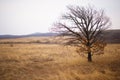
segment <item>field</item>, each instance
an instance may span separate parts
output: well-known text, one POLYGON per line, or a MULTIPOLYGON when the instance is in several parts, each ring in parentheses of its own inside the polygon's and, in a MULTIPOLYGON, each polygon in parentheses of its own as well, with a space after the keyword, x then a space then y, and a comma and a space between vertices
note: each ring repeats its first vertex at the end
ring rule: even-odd
MULTIPOLYGON (((94 55, 93 57, 93 61, 92 63, 88 62, 87 61, 86 57, 83 57, 79 55, 79 54, 74 51, 77 50, 73 47, 69 46, 65 46, 58 44, 47 44, 33 43, 29 43, 25 44, 23 43, 17 44, 11 43, 8 43, 4 44, 0 44, 0 80, 120 80, 120 44, 108 44, 105 48, 105 54, 101 55, 94 55)), ((21 38, 19 39, 1 39, 0 42, 25 42, 38 41, 36 42, 42 41, 44 42, 45 40, 49 42, 56 38, 21 38)))

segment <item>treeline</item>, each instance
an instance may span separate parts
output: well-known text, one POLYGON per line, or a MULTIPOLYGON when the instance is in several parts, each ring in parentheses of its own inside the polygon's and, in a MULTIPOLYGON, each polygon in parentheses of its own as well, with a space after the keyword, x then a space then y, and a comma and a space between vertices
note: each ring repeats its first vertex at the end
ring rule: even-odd
POLYGON ((52 42, 48 41, 42 42, 37 40, 37 41, 24 42, 0 42, 0 44, 36 44, 34 43, 39 44, 59 44, 56 42, 52 42))

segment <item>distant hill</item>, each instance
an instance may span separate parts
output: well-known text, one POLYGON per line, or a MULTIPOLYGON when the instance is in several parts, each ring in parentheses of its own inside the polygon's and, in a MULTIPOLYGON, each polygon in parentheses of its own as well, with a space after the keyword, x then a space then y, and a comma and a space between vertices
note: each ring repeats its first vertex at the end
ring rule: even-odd
POLYGON ((33 34, 23 35, 0 35, 0 39, 15 38, 19 38, 28 37, 44 37, 45 35, 45 37, 49 36, 47 37, 52 36, 56 36, 58 34, 56 33, 31 33, 33 34))
MULTIPOLYGON (((13 38, 17 38, 30 37, 44 37, 55 36, 59 35, 56 33, 32 33, 34 34, 22 35, 0 35, 0 39, 5 39, 10 38, 8 39, 13 38)), ((104 33, 106 41, 108 42, 106 43, 120 43, 120 29, 116 30, 106 30, 106 32, 104 33)))
POLYGON ((116 30, 107 30, 105 33, 105 38, 108 43, 120 43, 120 29, 116 30))
POLYGON ((35 33, 31 34, 25 36, 27 37, 33 37, 46 36, 56 36, 58 34, 56 33, 35 33))

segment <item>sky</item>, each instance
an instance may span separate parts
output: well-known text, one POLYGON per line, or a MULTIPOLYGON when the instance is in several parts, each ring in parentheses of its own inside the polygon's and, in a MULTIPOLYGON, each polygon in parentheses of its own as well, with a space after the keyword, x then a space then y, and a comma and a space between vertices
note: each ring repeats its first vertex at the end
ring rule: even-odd
POLYGON ((52 24, 57 21, 61 15, 61 14, 65 13, 67 9, 66 6, 70 5, 74 5, 85 6, 92 5, 96 7, 98 9, 104 9, 106 13, 107 16, 109 16, 112 22, 111 30, 112 29, 120 29, 120 4, 119 6, 120 0, 0 0, 0 35, 7 34, 21 35, 22 34, 28 34, 36 32, 40 32, 42 33, 49 32, 50 28, 54 25, 52 24))

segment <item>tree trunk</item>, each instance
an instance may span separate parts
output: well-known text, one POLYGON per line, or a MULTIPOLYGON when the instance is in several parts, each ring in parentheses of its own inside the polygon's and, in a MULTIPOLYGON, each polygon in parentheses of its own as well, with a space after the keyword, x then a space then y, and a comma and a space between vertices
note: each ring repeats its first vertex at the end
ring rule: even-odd
POLYGON ((91 52, 88 52, 88 62, 92 62, 92 57, 91 52))

